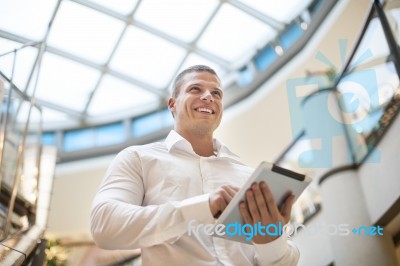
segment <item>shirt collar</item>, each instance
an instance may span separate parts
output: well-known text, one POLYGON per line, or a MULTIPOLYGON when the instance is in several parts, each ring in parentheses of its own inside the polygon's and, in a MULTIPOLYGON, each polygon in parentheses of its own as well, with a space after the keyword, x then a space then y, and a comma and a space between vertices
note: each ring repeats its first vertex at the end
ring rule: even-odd
MULTIPOLYGON (((166 146, 169 152, 173 151, 171 150, 177 149, 196 154, 193 150, 191 144, 184 138, 180 135, 175 130, 171 130, 167 137, 165 141, 166 146)), ((239 157, 234 153, 226 146, 221 142, 218 140, 214 138, 213 141, 213 147, 216 152, 216 156, 219 157, 232 157, 236 159, 239 157)))

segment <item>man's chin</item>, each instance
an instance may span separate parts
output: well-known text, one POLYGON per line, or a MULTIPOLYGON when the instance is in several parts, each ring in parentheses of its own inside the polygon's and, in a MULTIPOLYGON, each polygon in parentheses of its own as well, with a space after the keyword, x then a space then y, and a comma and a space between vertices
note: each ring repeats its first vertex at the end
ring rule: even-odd
POLYGON ((208 135, 213 133, 216 128, 217 127, 213 124, 202 123, 201 125, 196 125, 193 129, 195 134, 202 135, 208 135))

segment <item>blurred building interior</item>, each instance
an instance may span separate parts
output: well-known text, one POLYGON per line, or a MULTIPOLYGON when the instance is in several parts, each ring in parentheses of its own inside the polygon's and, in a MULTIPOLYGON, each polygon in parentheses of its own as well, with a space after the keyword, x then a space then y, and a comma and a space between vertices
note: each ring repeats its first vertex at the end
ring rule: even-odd
POLYGON ((182 69, 195 64, 209 65, 219 74, 224 90, 224 117, 216 135, 249 165, 255 168, 263 160, 312 176, 313 182, 297 201, 292 211, 292 222, 306 226, 291 236, 301 252, 299 265, 400 265, 400 117, 400 0, 305 0, 268 1, 258 0, 170 0, 166 1, 146 0, 45 0, 37 1, 15 0, 0 0, 0 201, 1 265, 103 265, 141 265, 140 250, 108 251, 97 248, 90 235, 89 218, 92 200, 111 160, 125 147, 162 140, 173 127, 173 119, 167 106, 172 80, 182 69), (376 235, 375 228, 383 228, 383 235, 376 235), (346 225, 346 233, 337 225, 346 225))

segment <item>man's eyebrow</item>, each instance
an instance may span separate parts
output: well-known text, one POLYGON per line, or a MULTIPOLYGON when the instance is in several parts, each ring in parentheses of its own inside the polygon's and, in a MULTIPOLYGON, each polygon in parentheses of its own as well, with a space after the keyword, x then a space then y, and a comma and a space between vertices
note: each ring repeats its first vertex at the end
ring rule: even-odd
POLYGON ((188 87, 196 86, 200 87, 203 86, 199 83, 192 83, 191 85, 190 83, 188 87))
MULTIPOLYGON (((205 86, 200 83, 191 83, 193 84, 189 84, 187 88, 189 88, 194 86, 199 87, 203 87, 205 86)), ((211 89, 216 90, 217 90, 221 93, 223 94, 223 90, 219 87, 215 87, 211 89)))

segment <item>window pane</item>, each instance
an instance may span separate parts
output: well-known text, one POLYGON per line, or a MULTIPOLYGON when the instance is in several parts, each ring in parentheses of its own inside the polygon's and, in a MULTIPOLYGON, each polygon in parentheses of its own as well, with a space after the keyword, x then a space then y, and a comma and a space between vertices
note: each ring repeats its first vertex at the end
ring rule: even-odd
POLYGON ((124 127, 122 123, 118 123, 114 124, 97 127, 95 130, 95 142, 96 146, 105 146, 114 144, 121 143, 125 140, 125 134, 124 127))
POLYGON ((57 1, 53 0, 28 1, 24 0, 0 0, 0 29, 8 31, 23 37, 39 41, 44 37, 50 20, 55 8, 57 1))
MULTIPOLYGON (((37 49, 32 47, 26 47, 16 52, 16 62, 14 67, 14 71, 13 82, 20 90, 24 90, 29 76, 35 60, 37 53, 37 49)), ((0 70, 9 78, 11 78, 14 59, 14 53, 11 53, 4 56, 0 57, 0 70)), ((17 49, 22 46, 22 44, 3 39, 0 38, 0 54, 1 54, 17 49)))
MULTIPOLYGON (((186 59, 185 61, 177 73, 179 73, 185 69, 191 66, 196 65, 205 65, 211 67, 218 75, 221 80, 221 83, 224 84, 224 75, 226 74, 226 70, 219 65, 213 62, 212 62, 205 58, 195 53, 191 53, 186 59)), ((171 80, 171 82, 169 86, 168 85, 169 93, 172 94, 172 86, 173 80, 171 80)))
POLYGON ((240 1, 258 11, 263 13, 268 16, 273 18, 279 21, 287 23, 294 19, 298 15, 311 3, 311 0, 294 0, 276 1, 254 0, 240 0, 240 1))
POLYGON ((158 88, 165 88, 183 58, 185 51, 181 48, 158 37, 135 27, 130 27, 125 34, 122 41, 117 50, 116 53, 111 62, 111 68, 115 69, 142 81, 150 84, 158 88))
POLYGON ((277 34, 271 27, 248 15, 236 8, 228 4, 224 4, 205 32, 203 36, 199 41, 198 46, 231 62, 239 59, 243 59, 243 56, 251 57, 254 53, 256 49, 262 47, 277 34))
POLYGON ((45 132, 47 133, 43 133, 42 136, 41 141, 43 145, 56 145, 56 134, 52 132, 45 132))
MULTIPOLYGON (((359 46, 353 60, 352 66, 363 64, 367 62, 370 62, 375 59, 388 56, 390 53, 386 40, 381 24, 378 18, 376 18, 371 21, 359 46)), ((386 58, 383 60, 386 61, 386 58)))
POLYGON ((89 107, 88 111, 90 116, 96 116, 108 114, 113 114, 119 112, 128 112, 132 115, 140 113, 147 109, 145 106, 152 105, 157 105, 159 101, 156 95, 126 82, 108 75, 102 79, 102 80, 97 90, 94 95, 92 102, 89 107))
POLYGON ((94 147, 95 140, 94 135, 94 129, 90 128, 89 129, 85 129, 69 131, 64 133, 64 139, 63 150, 66 152, 88 149, 94 147))
POLYGON ((63 124, 64 122, 71 121, 71 118, 67 115, 64 113, 51 109, 43 107, 42 110, 42 117, 44 126, 46 126, 47 123, 56 122, 60 122, 60 124, 63 124))
POLYGON ((295 23, 290 24, 279 37, 280 45, 281 43, 282 48, 286 50, 287 49, 293 45, 302 35, 303 31, 299 24, 295 23))
POLYGON ((255 64, 257 68, 257 69, 262 70, 266 69, 278 56, 275 51, 273 46, 272 45, 268 45, 260 51, 256 56, 254 60, 255 60, 255 64))
POLYGON ((338 89, 341 93, 341 108, 345 114, 347 119, 346 122, 351 119, 351 125, 359 131, 362 128, 372 128, 377 119, 375 115, 375 112, 384 107, 387 102, 391 100, 400 84, 392 61, 387 63, 363 70, 358 70, 347 73, 345 77, 341 79, 340 83, 338 85, 338 89))
POLYGON ((132 127, 133 137, 141 137, 155 132, 163 128, 165 128, 173 125, 174 121, 171 112, 167 109, 161 111, 135 119, 132 124, 132 127))
POLYGON ((92 69, 77 63, 46 52, 44 56, 41 69, 37 91, 37 97, 42 100, 46 101, 78 111, 83 111, 90 93, 94 88, 100 73, 92 69))
POLYGON ((178 0, 161 1, 157 0, 146 0, 141 3, 139 9, 135 15, 135 19, 169 34, 186 42, 190 42, 197 36, 211 14, 219 2, 212 0, 213 1, 184 0, 186 1, 178 0))
POLYGON ((106 62, 111 53, 124 26, 124 23, 87 7, 68 1, 63 1, 59 11, 56 17, 48 40, 48 44, 71 53, 96 62, 101 64, 106 62))
POLYGON ((197 65, 206 65, 214 69, 220 78, 223 77, 226 71, 225 69, 224 69, 219 65, 213 62, 212 62, 205 58, 195 53, 191 53, 187 58, 184 63, 180 70, 181 71, 186 68, 190 66, 197 65))
POLYGON ((252 69, 246 66, 239 70, 239 75, 238 84, 241 86, 245 86, 249 84, 253 81, 255 73, 254 72, 252 69))
POLYGON ((386 12, 385 13, 388 19, 394 36, 397 41, 397 44, 400 44, 400 8, 393 8, 395 9, 386 10, 386 12))

